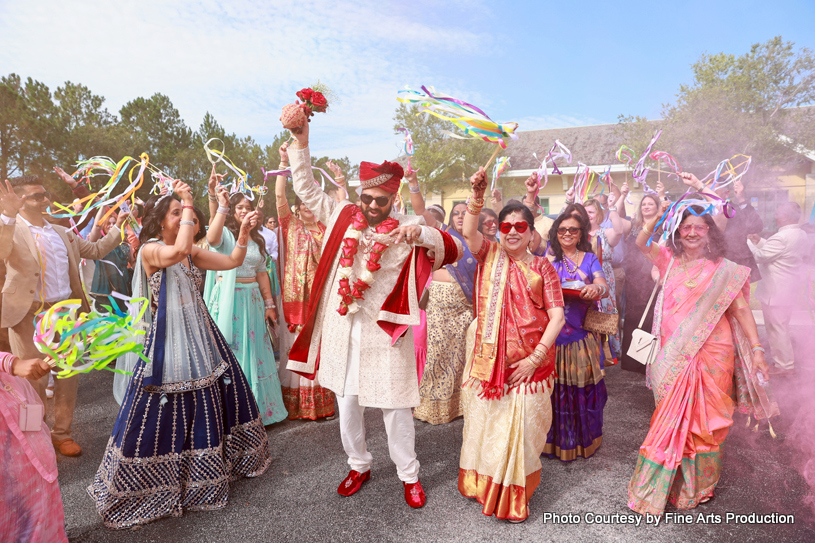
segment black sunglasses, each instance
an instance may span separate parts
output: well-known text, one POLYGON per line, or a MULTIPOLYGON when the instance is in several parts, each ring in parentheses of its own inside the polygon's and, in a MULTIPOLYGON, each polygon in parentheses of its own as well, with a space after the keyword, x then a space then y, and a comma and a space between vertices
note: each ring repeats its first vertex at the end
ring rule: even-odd
POLYGON ((368 194, 362 194, 359 199, 366 205, 370 205, 374 201, 376 201, 377 206, 381 208, 385 207, 390 201, 390 197, 386 196, 374 197, 368 194))
POLYGON ((47 192, 43 192, 31 194, 26 196, 26 199, 36 201, 41 201, 45 199, 49 199, 49 201, 52 197, 52 193, 45 191, 47 192))
POLYGON ((567 232, 572 235, 575 235, 581 232, 581 229, 578 227, 560 227, 557 229, 557 233, 561 235, 566 234, 567 232))

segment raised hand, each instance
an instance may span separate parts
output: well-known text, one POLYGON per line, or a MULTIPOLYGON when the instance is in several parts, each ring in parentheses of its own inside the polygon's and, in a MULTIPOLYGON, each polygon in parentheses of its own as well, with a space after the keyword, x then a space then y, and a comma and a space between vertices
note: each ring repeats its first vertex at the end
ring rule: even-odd
POLYGON ((239 238, 243 234, 248 234, 258 223, 258 211, 253 211, 244 216, 240 229, 239 238))
POLYGON ((217 195, 219 206, 224 207, 230 207, 230 203, 229 190, 224 186, 219 186, 217 190, 217 195))
POLYGON ((495 203, 502 202, 502 193, 500 188, 495 188, 494 190, 493 188, 491 195, 492 199, 492 203, 495 203))
POLYGON ((627 182, 628 181, 624 182, 620 189, 621 195, 623 198, 630 192, 630 188, 627 182))
POLYGON ((208 182, 208 192, 215 195, 217 187, 221 184, 225 175, 216 173, 216 166, 217 165, 213 164, 211 173, 208 182))
POLYGON ((298 147, 303 148, 307 147, 309 142, 310 123, 306 122, 304 125, 296 129, 291 129, 290 131, 292 135, 298 142, 298 147))
POLYGON ((131 215, 132 211, 125 211, 120 209, 117 218, 116 222, 116 226, 120 229, 125 222, 131 215))
POLYGON ((539 182, 537 172, 533 172, 527 179, 525 182, 526 192, 533 195, 538 190, 539 186, 539 182))
POLYGON ((573 184, 567 191, 565 195, 567 203, 572 203, 574 202, 575 192, 575 188, 573 184))
POLYGON ((288 153, 289 141, 285 141, 279 149, 280 161, 284 164, 288 164, 289 160, 288 153))
POLYGON ((15 193, 11 183, 7 180, 5 180, 5 190, 0 183, 0 210, 2 210, 2 214, 10 218, 14 218, 22 207, 25 199, 25 195, 21 198, 15 193))
POLYGON ((335 181, 342 183, 344 182, 345 178, 340 167, 336 164, 330 160, 326 163, 328 167, 334 175, 335 181), (342 179, 342 181, 339 180, 342 179))
POLYGON ((70 175, 65 172, 64 170, 57 166, 54 166, 53 169, 56 174, 67 184, 73 189, 78 185, 77 181, 70 175))
POLYGON ((414 186, 418 184, 418 179, 417 170, 410 169, 405 171, 404 177, 408 182, 408 184, 414 186))
POLYGON ((193 199, 190 186, 180 180, 173 180, 173 192, 179 196, 182 202, 186 205, 192 205, 193 199))
POLYGON ((659 197, 664 199, 666 194, 664 184, 660 181, 658 181, 656 185, 656 192, 658 193, 659 197))
POLYGON ((697 190, 701 190, 702 184, 700 180, 693 174, 689 172, 683 172, 678 175, 682 180, 684 184, 697 190))
POLYGON ((471 176, 470 180, 473 193, 477 198, 482 198, 487 188, 487 178, 486 173, 483 167, 480 167, 478 171, 471 176))

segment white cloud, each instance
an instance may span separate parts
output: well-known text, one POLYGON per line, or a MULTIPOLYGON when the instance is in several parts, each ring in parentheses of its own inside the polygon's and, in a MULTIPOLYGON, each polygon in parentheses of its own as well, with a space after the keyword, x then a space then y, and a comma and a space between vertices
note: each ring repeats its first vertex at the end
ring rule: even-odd
MULTIPOLYGON (((318 114, 312 122, 314 153, 348 155, 353 161, 392 158, 399 138, 391 133, 398 89, 430 82, 452 94, 464 87, 473 102, 481 99, 469 86, 478 83, 458 80, 443 71, 443 64, 426 61, 436 55, 472 54, 480 43, 486 55, 494 38, 445 21, 455 19, 426 16, 431 3, 407 5, 370 0, 267 2, 198 0, 125 2, 96 0, 65 2, 51 1, 0 3, 0 33, 4 36, 0 59, 4 74, 14 72, 43 81, 53 89, 67 80, 84 84, 107 99, 107 107, 114 112, 131 99, 160 92, 169 96, 189 126, 196 129, 207 110, 229 131, 252 136, 260 143, 268 143, 281 128, 278 118, 282 106, 294 100, 294 92, 321 79, 337 93, 341 100, 326 115, 318 114)), ((490 15, 485 5, 460 3, 444 9, 466 12, 468 21, 490 15)))

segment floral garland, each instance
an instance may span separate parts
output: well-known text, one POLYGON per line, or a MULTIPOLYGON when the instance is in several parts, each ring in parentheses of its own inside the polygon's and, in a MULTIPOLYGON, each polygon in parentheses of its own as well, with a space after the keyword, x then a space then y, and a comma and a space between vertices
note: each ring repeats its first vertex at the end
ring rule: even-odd
MULTIPOLYGON (((338 293, 341 298, 340 305, 337 310, 340 315, 344 316, 349 313, 353 314, 360 310, 356 300, 364 299, 363 294, 371 285, 374 281, 373 273, 381 268, 379 261, 389 246, 376 241, 365 263, 365 269, 360 277, 355 279, 353 275, 353 265, 363 230, 368 226, 368 222, 361 209, 357 207, 352 216, 352 224, 343 240, 342 253, 339 263, 338 273, 340 277, 338 293)), ((375 227, 375 231, 380 234, 388 234, 399 226, 399 222, 392 218, 387 218, 375 227)))

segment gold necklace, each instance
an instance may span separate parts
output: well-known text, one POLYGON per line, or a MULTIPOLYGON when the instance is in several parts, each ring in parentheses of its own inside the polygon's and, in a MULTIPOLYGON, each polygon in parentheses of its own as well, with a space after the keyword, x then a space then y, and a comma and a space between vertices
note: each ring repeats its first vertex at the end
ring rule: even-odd
MULTIPOLYGON (((703 261, 699 271, 693 278, 689 278, 684 281, 685 286, 692 289, 698 286, 697 280, 701 275, 704 270, 704 261, 703 261)), ((683 258, 683 270, 687 278, 689 274, 687 267, 687 262, 686 258, 683 258)))

